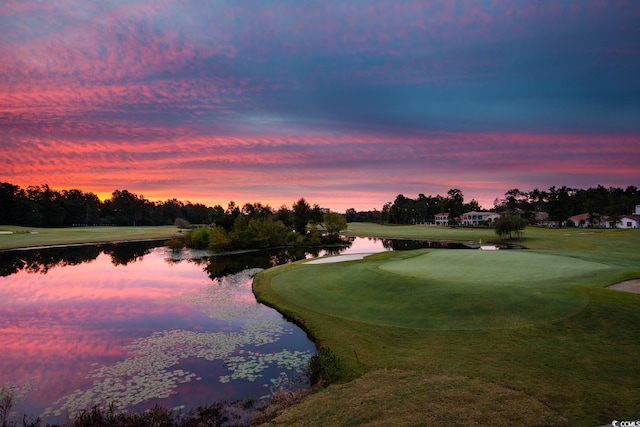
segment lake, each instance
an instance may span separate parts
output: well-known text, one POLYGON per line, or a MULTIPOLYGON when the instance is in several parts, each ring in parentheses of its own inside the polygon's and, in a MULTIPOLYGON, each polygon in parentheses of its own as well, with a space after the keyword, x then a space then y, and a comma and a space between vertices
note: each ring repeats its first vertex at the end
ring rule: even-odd
POLYGON ((213 256, 205 252, 184 251, 175 253, 152 242, 131 244, 65 247, 0 253, 0 340, 2 344, 0 363, 0 385, 17 393, 15 410, 33 417, 43 416, 48 423, 64 422, 80 409, 112 405, 118 410, 140 412, 157 404, 187 412, 191 408, 216 402, 264 398, 277 389, 306 386, 303 370, 316 349, 302 330, 287 321, 276 311, 256 302, 251 287, 253 275, 264 268, 305 258, 343 253, 376 252, 392 248, 388 241, 356 238, 350 248, 277 250, 213 256))

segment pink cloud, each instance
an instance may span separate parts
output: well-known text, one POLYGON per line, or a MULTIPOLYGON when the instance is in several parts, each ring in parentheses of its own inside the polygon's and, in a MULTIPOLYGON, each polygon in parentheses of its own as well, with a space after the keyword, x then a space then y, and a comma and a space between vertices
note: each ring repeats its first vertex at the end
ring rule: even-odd
MULTIPOLYGON (((490 56, 491 49, 513 40, 535 40, 543 27, 544 33, 586 23, 600 27, 619 10, 639 15, 632 3, 573 2, 566 8, 559 3, 469 2, 458 8, 453 1, 366 2, 363 6, 347 2, 323 3, 315 7, 275 3, 261 7, 232 2, 202 9, 187 2, 26 2, 9 0, 0 4, 0 15, 7 24, 0 32, 0 180, 24 186, 45 183, 58 188, 78 187, 106 195, 118 187, 159 199, 172 197, 224 204, 231 199, 288 203, 303 195, 341 210, 346 207, 377 208, 398 192, 442 192, 454 186, 471 189, 476 194, 505 190, 525 174, 533 185, 547 186, 549 176, 559 180, 596 173, 614 185, 633 184, 639 175, 640 141, 634 132, 606 135, 566 133, 501 131, 487 132, 431 132, 398 126, 382 134, 376 128, 376 118, 365 124, 322 122, 322 111, 299 116, 283 95, 307 91, 319 96, 332 85, 383 87, 453 88, 462 81, 469 90, 487 80, 501 81, 501 68, 515 61, 511 56, 490 56)), ((603 41, 601 45, 582 44, 580 53, 597 58, 631 58, 636 49, 603 41)))
POLYGON ((6 152, 0 154, 0 160, 6 165, 2 179, 23 186, 44 183, 60 188, 80 187, 84 190, 109 194, 113 189, 122 188, 161 200, 173 197, 224 205, 230 200, 245 202, 262 201, 275 205, 290 204, 299 197, 319 196, 319 201, 336 209, 346 209, 344 202, 358 203, 362 208, 380 208, 385 200, 401 192, 445 192, 456 185, 478 191, 481 183, 494 182, 499 191, 491 200, 513 186, 518 174, 528 176, 535 188, 562 184, 546 182, 544 176, 554 172, 566 175, 594 173, 625 177, 639 173, 640 141, 637 136, 608 136, 460 133, 440 133, 418 137, 375 137, 357 134, 315 135, 272 134, 259 137, 254 135, 218 137, 189 134, 185 135, 175 132, 163 140, 128 144, 124 142, 100 141, 87 142, 35 140, 23 145, 19 158, 6 152), (350 186, 356 193, 343 196, 335 189, 346 191, 350 186), (384 197, 377 188, 387 189, 384 197))

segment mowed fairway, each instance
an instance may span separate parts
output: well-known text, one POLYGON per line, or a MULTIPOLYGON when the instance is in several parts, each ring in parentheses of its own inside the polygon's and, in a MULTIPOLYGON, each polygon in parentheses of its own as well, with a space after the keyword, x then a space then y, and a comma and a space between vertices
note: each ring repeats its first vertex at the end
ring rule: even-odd
MULTIPOLYGON (((274 424, 285 426, 314 425, 505 425, 605 425, 615 419, 640 419, 640 295, 606 289, 606 285, 640 277, 640 230, 630 230, 528 229, 520 243, 531 249, 491 251, 434 249, 374 254, 363 259, 331 264, 310 264, 308 260, 269 269, 256 276, 253 286, 257 297, 303 325, 319 345, 329 347, 340 359, 340 381, 307 397, 303 403, 287 410, 274 424)), ((431 231, 439 239, 490 239, 482 231, 418 227, 388 227, 361 225, 389 238, 398 230, 406 237, 414 230, 417 237, 428 238, 431 231)))
POLYGON ((23 227, 7 225, 0 225, 0 250, 7 250, 19 248, 66 245, 129 241, 154 240, 168 239, 179 232, 178 228, 174 226, 139 226, 135 227, 115 226, 105 226, 50 228, 23 227))
POLYGON ((299 305, 338 317, 372 324, 421 329, 478 329, 512 327, 554 320, 574 313, 585 305, 587 300, 583 294, 569 288, 597 272, 608 269, 607 265, 567 257, 548 255, 522 250, 489 251, 471 250, 439 250, 377 254, 365 260, 331 264, 312 265, 307 263, 304 268, 288 271, 274 278, 272 285, 282 296, 299 305))

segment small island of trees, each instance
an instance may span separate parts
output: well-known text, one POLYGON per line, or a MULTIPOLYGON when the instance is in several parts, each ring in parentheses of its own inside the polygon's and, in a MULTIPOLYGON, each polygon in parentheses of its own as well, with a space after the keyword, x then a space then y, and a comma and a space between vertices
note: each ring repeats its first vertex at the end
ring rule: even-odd
POLYGON ((200 249, 210 249, 216 251, 221 251, 252 248, 257 249, 282 246, 317 245, 337 244, 341 242, 339 232, 347 229, 347 223, 343 215, 323 210, 317 204, 312 208, 305 199, 301 198, 294 204, 292 210, 283 205, 276 211, 259 203, 245 204, 241 210, 231 201, 225 211, 221 206, 216 206, 209 224, 190 231, 184 236, 176 236, 167 243, 172 249, 178 249, 184 246, 200 249))

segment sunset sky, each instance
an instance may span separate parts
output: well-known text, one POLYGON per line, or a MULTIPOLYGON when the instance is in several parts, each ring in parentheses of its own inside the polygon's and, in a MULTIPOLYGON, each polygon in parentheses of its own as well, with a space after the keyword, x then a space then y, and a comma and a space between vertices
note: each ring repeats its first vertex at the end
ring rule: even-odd
POLYGON ((467 202, 474 198, 486 209, 509 189, 547 189, 551 186, 640 186, 640 2, 633 0, 538 0, 390 1, 116 0, 3 0, 0 4, 0 180, 22 186, 46 184, 58 190, 75 188, 108 197, 114 189, 125 189, 154 201, 175 198, 209 205, 254 202, 291 206, 300 197, 336 211, 378 209, 401 193, 407 196, 446 194, 450 188, 461 188, 467 202))

